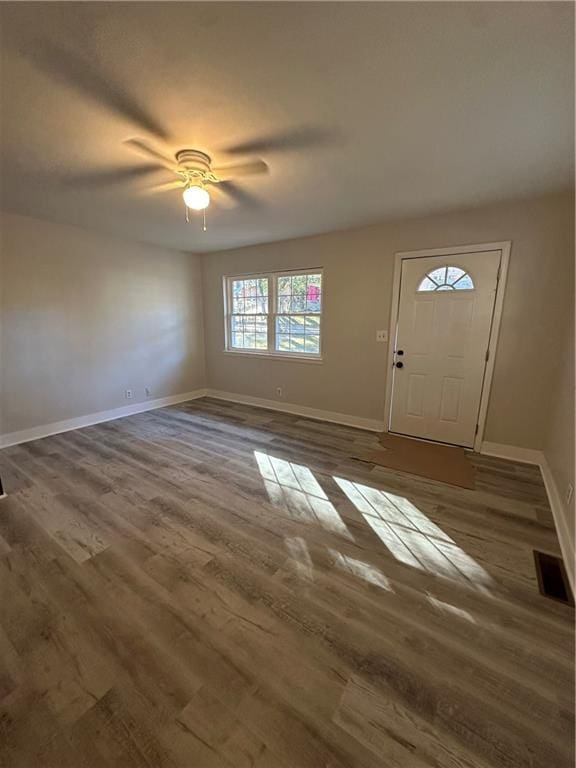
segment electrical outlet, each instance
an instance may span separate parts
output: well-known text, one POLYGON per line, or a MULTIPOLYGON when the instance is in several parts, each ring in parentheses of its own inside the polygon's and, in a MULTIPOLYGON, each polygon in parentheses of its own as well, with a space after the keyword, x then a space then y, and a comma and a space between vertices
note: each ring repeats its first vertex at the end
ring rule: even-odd
POLYGON ((125 398, 128 399, 132 399, 133 397, 133 390, 131 389, 126 389, 125 392, 125 398))
POLYGON ((276 389, 276 393, 277 397, 283 397, 283 388, 281 387, 277 387, 276 389))
POLYGON ((388 331, 386 330, 377 330, 376 333, 376 341, 379 342, 387 342, 388 340, 388 331))
POLYGON ((145 393, 147 397, 150 397, 152 393, 150 387, 145 387, 145 393))
POLYGON ((571 503, 573 492, 573 486, 572 484, 568 484, 565 494, 565 500, 567 505, 571 503))

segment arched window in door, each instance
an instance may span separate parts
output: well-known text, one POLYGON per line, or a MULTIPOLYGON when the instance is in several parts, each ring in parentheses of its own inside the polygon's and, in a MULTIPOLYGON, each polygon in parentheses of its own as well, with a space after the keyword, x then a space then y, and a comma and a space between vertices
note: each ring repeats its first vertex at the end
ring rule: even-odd
POLYGON ((418 292, 457 290, 474 290, 474 284, 470 275, 461 268, 454 266, 443 266, 428 273, 420 283, 418 287, 418 292))

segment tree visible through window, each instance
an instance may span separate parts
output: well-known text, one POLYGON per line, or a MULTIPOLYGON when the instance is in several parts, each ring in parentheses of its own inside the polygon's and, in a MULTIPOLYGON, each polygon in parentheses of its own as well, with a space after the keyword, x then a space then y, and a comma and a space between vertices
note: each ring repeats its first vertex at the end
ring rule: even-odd
POLYGON ((273 273, 262 275, 226 278, 228 349, 239 351, 251 351, 282 355, 303 355, 320 356, 322 294, 322 274, 320 269, 308 272, 292 273, 273 273))
POLYGON ((474 285, 471 276, 462 269, 454 266, 445 266, 436 269, 428 273, 421 282, 418 287, 418 292, 436 291, 467 290, 474 290, 474 285))
POLYGON ((231 304, 231 316, 230 339, 232 348, 245 349, 266 350, 268 346, 268 279, 264 278, 232 279, 231 304))
POLYGON ((277 302, 275 322, 275 349, 279 351, 301 353, 320 354, 321 274, 304 274, 276 277, 277 285, 277 302))

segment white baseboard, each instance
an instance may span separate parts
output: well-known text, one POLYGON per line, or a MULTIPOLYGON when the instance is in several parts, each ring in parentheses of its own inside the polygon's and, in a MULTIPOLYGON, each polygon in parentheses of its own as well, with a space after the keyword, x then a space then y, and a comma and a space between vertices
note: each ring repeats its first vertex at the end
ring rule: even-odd
MULTIPOLYGON (((325 421, 377 432, 384 431, 384 421, 369 419, 287 403, 211 389, 199 389, 184 394, 160 398, 36 427, 29 429, 0 435, 0 448, 7 447, 56 434, 195 399, 207 396, 214 398, 325 421)), ((563 558, 573 592, 576 591, 575 564, 575 551, 568 527, 563 501, 545 456, 542 451, 483 441, 480 453, 497 457, 536 465, 540 467, 551 507, 563 558)))
POLYGON ((552 511, 561 551, 573 594, 576 595, 576 554, 573 541, 569 531, 567 514, 566 513, 566 506, 560 493, 552 472, 544 453, 540 466, 549 501, 552 511))
POLYGON ((186 401, 200 398, 206 395, 206 389, 201 389, 181 394, 137 403, 130 405, 44 425, 20 431, 0 435, 0 448, 7 447, 96 424, 186 401))
POLYGON ((540 466, 543 458, 543 453, 538 450, 519 447, 485 441, 483 441, 481 446, 480 453, 492 456, 530 464, 535 464, 540 466))
POLYGON ((568 526, 565 505, 544 452, 539 450, 522 448, 484 441, 480 452, 484 454, 526 463, 539 465, 552 513, 562 555, 568 577, 573 592, 576 596, 575 550, 568 526))
POLYGON ((206 390, 206 396, 219 399, 301 416, 328 422, 335 423, 376 432, 382 432, 384 428, 384 422, 379 420, 365 418, 288 403, 245 395, 211 389, 206 390))

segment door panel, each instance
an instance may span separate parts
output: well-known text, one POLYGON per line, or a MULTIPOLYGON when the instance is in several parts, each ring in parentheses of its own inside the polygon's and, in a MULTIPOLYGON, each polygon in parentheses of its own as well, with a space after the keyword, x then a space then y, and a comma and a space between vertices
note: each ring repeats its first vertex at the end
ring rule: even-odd
POLYGON ((407 411, 409 415, 416 417, 424 417, 424 401, 426 381, 426 377, 421 375, 412 373, 409 376, 407 404, 407 411))
POLYGON ((447 421, 457 422, 459 417, 461 396, 462 392, 462 379, 453 377, 445 377, 443 381, 440 406, 440 420, 447 421))
POLYGON ((400 296, 396 338, 395 361, 403 366, 394 368, 390 420, 390 431, 469 447, 473 446, 479 409, 501 255, 500 251, 408 259, 402 261, 400 296))

